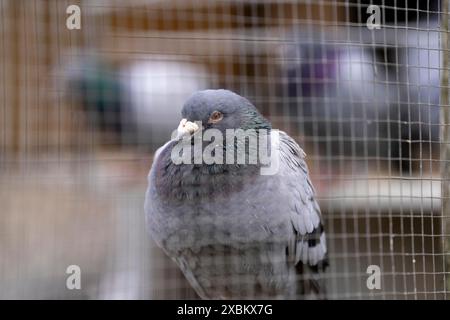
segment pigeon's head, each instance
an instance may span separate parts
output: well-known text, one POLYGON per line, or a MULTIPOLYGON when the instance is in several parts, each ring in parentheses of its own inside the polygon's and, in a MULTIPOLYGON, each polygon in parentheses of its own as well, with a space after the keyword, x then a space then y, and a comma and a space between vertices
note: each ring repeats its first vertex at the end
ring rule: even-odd
POLYGON ((215 128, 225 133, 225 129, 265 129, 270 130, 271 126, 268 120, 261 115, 252 103, 245 98, 228 90, 205 90, 194 93, 185 103, 182 110, 182 117, 191 122, 200 121, 205 129, 215 128))

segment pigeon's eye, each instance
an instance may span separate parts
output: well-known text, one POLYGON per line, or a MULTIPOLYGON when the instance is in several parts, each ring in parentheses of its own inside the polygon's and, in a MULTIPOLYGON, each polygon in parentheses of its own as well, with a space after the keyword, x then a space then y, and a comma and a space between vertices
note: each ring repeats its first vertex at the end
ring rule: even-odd
POLYGON ((223 114, 222 113, 218 111, 214 111, 211 115, 208 122, 211 123, 216 123, 222 120, 223 116, 223 114))

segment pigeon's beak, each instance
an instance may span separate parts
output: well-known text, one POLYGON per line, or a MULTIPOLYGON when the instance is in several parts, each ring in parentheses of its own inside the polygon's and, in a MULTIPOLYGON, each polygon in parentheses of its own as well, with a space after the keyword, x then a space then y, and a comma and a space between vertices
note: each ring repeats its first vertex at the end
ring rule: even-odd
POLYGON ((187 135, 192 135, 199 130, 199 126, 194 122, 191 122, 184 118, 180 121, 178 128, 177 129, 177 137, 179 137, 187 135))
POLYGON ((195 123, 196 124, 198 129, 195 131, 201 130, 199 129, 203 130, 205 129, 205 125, 204 127, 202 120, 190 119, 184 118, 180 121, 184 121, 185 124, 189 122, 191 123, 195 123), (199 125, 202 124, 201 126, 199 125))

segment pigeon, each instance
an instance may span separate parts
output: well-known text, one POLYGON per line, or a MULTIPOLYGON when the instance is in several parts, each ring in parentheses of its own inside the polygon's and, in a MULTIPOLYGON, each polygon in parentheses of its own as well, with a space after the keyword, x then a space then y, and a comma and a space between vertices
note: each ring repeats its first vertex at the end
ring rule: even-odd
POLYGON ((208 86, 215 79, 208 74, 204 68, 195 63, 178 61, 172 57, 157 57, 153 56, 146 59, 134 61, 123 66, 120 71, 121 81, 124 87, 123 104, 129 108, 124 115, 124 121, 132 125, 134 131, 128 131, 130 137, 139 146, 153 151, 166 142, 166 138, 177 124, 177 119, 184 101, 195 91, 208 86))
MULTIPOLYGON (((347 43, 295 39, 287 45, 282 55, 282 103, 288 106, 287 111, 292 118, 297 120, 299 130, 312 145, 316 153, 329 161, 326 165, 331 167, 334 174, 343 166, 335 157, 352 157, 356 164, 359 159, 376 159, 376 163, 384 163, 395 168, 402 174, 408 173, 413 169, 411 165, 419 160, 438 156, 439 126, 440 72, 439 32, 425 32, 408 30, 408 46, 399 44, 387 48, 384 44, 364 46, 347 43)), ((438 29, 438 22, 429 20, 424 28, 434 30, 438 29)))
POLYGON ((291 63, 284 65, 285 73, 286 92, 291 104, 291 111, 298 120, 303 134, 311 139, 319 148, 318 152, 326 156, 357 156, 388 157, 390 145, 385 142, 396 137, 387 137, 387 127, 391 106, 397 99, 398 87, 393 84, 385 85, 392 79, 392 74, 388 72, 381 61, 377 61, 377 57, 371 49, 345 45, 301 42, 295 49, 287 51, 286 55, 291 63))
POLYGON ((284 132, 272 129, 270 122, 260 114, 254 105, 243 97, 226 89, 198 91, 188 98, 182 109, 182 119, 173 138, 156 151, 148 177, 148 186, 144 204, 147 227, 154 241, 179 267, 192 287, 202 299, 276 299, 327 298, 323 275, 328 262, 328 258, 323 221, 305 160, 305 154, 296 142, 284 132), (195 140, 203 134, 203 142, 198 150, 205 152, 205 136, 209 129, 225 135, 230 131, 256 132, 257 136, 270 151, 270 162, 263 161, 260 155, 255 163, 237 161, 234 156, 229 159, 225 157, 231 150, 245 152, 246 160, 254 149, 250 144, 250 139, 246 140, 244 151, 238 148, 238 139, 221 139, 219 134, 212 143, 216 152, 222 151, 224 161, 209 163, 205 161, 173 161, 182 140, 194 152, 184 160, 192 160, 195 156, 195 140), (276 170, 263 171, 267 166, 275 164, 276 170))
POLYGON ((67 90, 68 94, 67 98, 71 103, 76 102, 82 107, 90 127, 94 127, 100 132, 104 133, 101 138, 103 143, 111 144, 120 143, 122 135, 126 132, 127 128, 123 124, 122 118, 126 111, 126 105, 122 102, 123 98, 124 88, 120 81, 120 77, 113 63, 106 61, 102 61, 87 54, 82 54, 80 58, 71 63, 65 72, 67 90))
MULTIPOLYGON (((439 32, 417 32, 417 36, 409 32, 410 39, 417 39, 415 43, 398 51, 399 65, 399 80, 401 87, 398 106, 392 110, 401 119, 393 124, 391 131, 395 130, 399 133, 401 146, 392 157, 401 159, 402 170, 408 173, 413 169, 420 169, 412 167, 415 162, 424 162, 439 159, 440 115, 441 110, 440 105, 440 75, 442 56, 439 46, 439 32)), ((427 21, 427 28, 439 28, 438 21, 427 21)))

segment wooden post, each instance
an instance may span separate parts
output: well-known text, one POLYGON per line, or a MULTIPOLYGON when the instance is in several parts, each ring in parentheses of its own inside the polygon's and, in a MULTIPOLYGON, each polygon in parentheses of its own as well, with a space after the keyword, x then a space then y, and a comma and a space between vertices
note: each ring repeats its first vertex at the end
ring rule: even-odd
POLYGON ((449 51, 449 35, 448 31, 449 9, 449 0, 443 0, 442 3, 441 28, 442 57, 441 93, 441 150, 441 175, 442 183, 441 187, 442 213, 442 236, 444 240, 445 267, 444 278, 446 282, 447 291, 450 290, 450 277, 446 276, 450 266, 450 238, 446 237, 450 232, 450 116, 449 93, 449 63, 448 59, 449 51))

